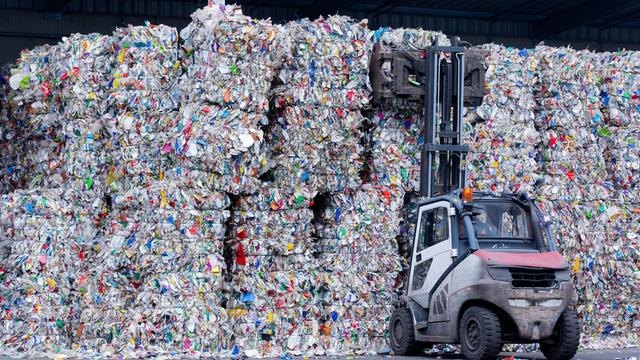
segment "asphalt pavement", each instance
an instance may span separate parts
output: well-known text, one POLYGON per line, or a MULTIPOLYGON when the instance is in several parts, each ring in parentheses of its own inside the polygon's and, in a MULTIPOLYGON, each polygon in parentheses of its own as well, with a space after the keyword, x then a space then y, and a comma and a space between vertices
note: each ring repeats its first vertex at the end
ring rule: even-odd
MULTIPOLYGON (((612 349, 585 351, 579 351, 574 360, 640 360, 640 347, 634 348, 612 349)), ((417 357, 407 357, 382 355, 376 356, 355 356, 333 357, 315 357, 309 359, 320 360, 411 360, 462 360, 466 359, 461 354, 445 353, 433 354, 417 357)), ((526 353, 502 353, 497 360, 511 359, 512 354, 515 359, 542 360, 546 358, 539 352, 530 352, 526 353)), ((291 360, 301 360, 307 358, 299 357, 295 357, 291 360)))
MULTIPOLYGON (((308 359, 321 360, 465 360, 460 354, 444 353, 439 354, 432 354, 419 357, 407 357, 380 355, 374 356, 331 356, 307 358, 305 357, 295 357, 291 360, 304 360, 308 359)), ((589 351, 580 351, 573 360, 640 360, 640 347, 635 348, 617 349, 612 349, 589 351)), ((545 360, 544 356, 540 353, 536 352, 530 353, 502 353, 498 360, 512 359, 512 354, 515 359, 540 360, 545 360)), ((14 357, 0 356, 0 360, 10 360, 19 359, 38 360, 53 359, 50 357, 14 357)), ((270 360, 281 360, 276 358, 270 360)), ((71 360, 72 358, 64 358, 71 360)), ((59 357, 54 359, 61 359, 59 357)))
MULTIPOLYGON (((578 353, 574 359, 575 360, 619 360, 636 358, 636 360, 640 360, 640 348, 629 348, 625 349, 612 349, 592 351, 583 351, 578 353)), ((434 360, 438 359, 449 360, 465 360, 460 354, 438 354, 421 357, 409 357, 387 356, 379 356, 357 357, 351 359, 364 360, 434 360)), ((502 353, 500 359, 509 359, 513 354, 515 359, 544 360, 545 358, 542 353, 536 352, 530 353, 502 353)), ((347 358, 338 358, 342 360, 347 358)))

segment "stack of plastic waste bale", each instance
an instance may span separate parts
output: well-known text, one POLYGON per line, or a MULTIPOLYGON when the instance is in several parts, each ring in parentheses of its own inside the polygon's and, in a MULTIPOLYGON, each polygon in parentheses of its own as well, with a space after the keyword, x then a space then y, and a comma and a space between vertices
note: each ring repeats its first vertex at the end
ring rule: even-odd
POLYGON ((278 85, 274 89, 274 98, 277 115, 271 123, 268 143, 274 164, 273 171, 275 182, 284 187, 306 184, 321 192, 355 189, 361 184, 361 172, 363 163, 362 128, 364 121, 361 110, 368 107, 369 95, 368 65, 370 49, 366 22, 357 22, 345 16, 332 16, 311 21, 304 19, 286 24, 286 36, 291 40, 291 50, 284 59, 277 78, 278 85))
POLYGON ((229 202, 226 194, 172 182, 158 181, 152 185, 138 187, 112 194, 109 200, 110 211, 104 225, 104 235, 87 255, 90 265, 87 273, 88 283, 78 332, 82 332, 79 345, 83 350, 91 352, 128 354, 137 353, 161 354, 172 353, 215 352, 224 346, 223 341, 228 336, 222 291, 226 266, 222 253, 229 202))
POLYGON ((163 178, 163 172, 170 173, 165 166, 168 162, 165 156, 161 156, 161 148, 168 141, 170 126, 178 122, 179 116, 180 93, 177 86, 180 73, 178 34, 175 28, 162 25, 145 24, 146 26, 131 26, 115 29, 109 49, 113 57, 113 69, 110 75, 106 112, 103 117, 104 137, 102 151, 105 155, 109 171, 102 176, 106 179, 106 185, 113 191, 120 191, 150 185, 163 178))
POLYGON ((129 86, 128 95, 121 97, 115 89, 110 97, 117 112, 108 134, 122 151, 121 166, 113 165, 107 177, 112 193, 113 210, 105 234, 111 248, 119 249, 115 257, 105 250, 103 256, 114 262, 111 273, 94 277, 101 283, 113 283, 113 289, 105 289, 109 299, 130 299, 105 301, 114 317, 113 321, 104 325, 99 347, 114 352, 128 351, 162 353, 172 351, 218 353, 227 348, 226 342, 230 337, 222 287, 227 271, 223 256, 223 238, 226 232, 228 198, 224 192, 250 192, 257 187, 260 168, 267 166, 261 151, 262 132, 259 127, 265 120, 267 88, 255 89, 253 83, 270 84, 269 69, 275 61, 277 28, 265 21, 256 23, 241 14, 239 7, 208 6, 193 13, 193 21, 182 33, 185 53, 178 53, 174 29, 149 27, 152 39, 144 39, 145 33, 127 29, 128 35, 122 37, 131 47, 119 45, 116 57, 117 68, 114 77, 118 87, 129 86), (178 84, 178 92, 171 82, 182 69, 177 60, 183 61, 187 71, 178 84), (121 208, 119 199, 141 199, 121 208), (139 109, 127 100, 142 98, 139 109), (127 313, 117 313, 120 305, 126 305, 127 313), (181 102, 180 108, 173 109, 176 99, 181 102), (127 81, 127 73, 139 74, 127 81), (142 39, 127 39, 141 33, 142 39), (225 72, 217 65, 228 66, 225 72))
POLYGON ((76 34, 63 38, 52 53, 52 64, 55 81, 55 91, 61 102, 59 113, 61 117, 61 133, 64 144, 61 156, 61 178, 56 178, 56 185, 76 188, 96 197, 101 197, 106 188, 104 178, 108 164, 102 146, 105 139, 104 127, 106 108, 106 94, 113 63, 113 56, 110 52, 111 36, 95 34, 76 34))
POLYGON ((516 191, 523 190, 530 191, 537 178, 538 167, 537 158, 537 145, 541 140, 535 126, 534 112, 536 105, 533 88, 537 78, 537 60, 533 50, 522 50, 493 45, 488 45, 481 48, 488 50, 486 77, 488 92, 481 106, 469 112, 465 118, 466 141, 471 148, 467 158, 468 185, 478 190, 501 191, 516 191))
MULTIPOLYGON (((635 75, 640 67, 640 58, 637 52, 627 51, 608 54, 604 88, 601 97, 606 112, 605 119, 609 121, 600 125, 599 134, 609 139, 607 142, 609 158, 607 160, 610 178, 616 188, 629 191, 640 186, 640 79, 635 75)), ((640 203, 640 198, 631 196, 626 201, 640 203)))
POLYGON ((19 190, 1 196, 0 211, 0 276, 2 280, 0 287, 3 316, 0 321, 3 330, 0 339, 6 352, 38 352, 59 353, 71 349, 76 335, 72 330, 84 309, 80 300, 86 291, 87 269, 85 254, 99 235, 99 226, 104 210, 102 202, 88 203, 81 192, 70 190, 49 189, 45 190, 19 190))
POLYGON ((321 353, 323 348, 319 337, 322 325, 318 291, 319 286, 313 250, 313 224, 314 214, 311 208, 315 192, 304 186, 288 189, 277 188, 270 183, 266 183, 256 194, 239 197, 233 207, 233 219, 229 243, 232 260, 232 279, 230 283, 228 309, 233 335, 231 351, 233 355, 242 354, 252 357, 259 356, 279 356, 283 354, 302 355, 321 353))
MULTIPOLYGON (((613 215, 609 227, 609 236, 604 253, 605 258, 615 258, 615 263, 610 262, 606 274, 623 290, 615 292, 615 304, 611 300, 609 307, 620 328, 615 333, 631 334, 635 333, 635 337, 628 337, 625 343, 615 345, 625 345, 631 343, 638 343, 640 324, 640 312, 638 296, 632 289, 640 288, 640 278, 637 273, 640 266, 640 110, 640 79, 637 74, 640 63, 639 53, 630 51, 611 54, 605 83, 608 85, 604 100, 609 114, 609 129, 612 134, 607 143, 607 173, 615 189, 615 197, 618 208, 616 214, 609 210, 613 215), (615 107, 620 112, 620 117, 613 115, 615 107)), ((605 324, 602 334, 612 329, 609 324, 605 324)), ((601 346, 604 344, 594 344, 594 346, 601 346)))
POLYGON ((556 235, 560 249, 573 262, 579 299, 579 308, 589 335, 596 336, 603 333, 610 322, 609 317, 617 311, 608 307, 598 310, 593 307, 594 303, 605 303, 616 293, 620 306, 625 307, 630 298, 619 282, 608 281, 603 283, 602 292, 594 291, 592 274, 602 271, 600 279, 607 278, 605 269, 592 264, 592 268, 580 266, 598 258, 615 258, 614 254, 608 254, 607 246, 619 244, 619 237, 615 228, 621 211, 615 192, 607 178, 606 156, 608 137, 607 130, 609 120, 603 114, 604 104, 602 100, 606 64, 603 60, 609 55, 559 48, 540 47, 535 51, 540 58, 540 87, 538 116, 540 120, 538 124, 542 139, 540 150, 544 180, 538 190, 547 208, 552 208, 557 215, 556 235), (581 227, 565 225, 577 222, 581 227))
POLYGON ((352 194, 336 193, 329 195, 326 200, 326 208, 317 224, 318 242, 316 246, 318 269, 323 275, 320 280, 323 317, 322 321, 323 339, 327 354, 364 353, 376 353, 385 347, 388 324, 402 280, 399 275, 402 267, 396 239, 400 234, 400 211, 403 205, 404 191, 395 187, 381 186, 366 184, 352 194))
POLYGON ((587 51, 579 51, 563 48, 537 47, 535 56, 539 59, 539 70, 536 99, 538 106, 536 110, 536 121, 541 137, 539 148, 541 168, 544 180, 540 185, 541 195, 550 200, 557 196, 571 197, 561 200, 578 201, 588 201, 607 196, 606 172, 604 156, 606 141, 602 129, 605 121, 602 111, 603 106, 601 98, 604 69, 603 56, 587 51))
POLYGON ((51 182, 60 167, 60 154, 62 146, 62 138, 60 134, 61 123, 58 113, 59 100, 54 89, 54 80, 51 62, 52 54, 56 52, 56 46, 43 45, 30 50, 23 50, 12 69, 9 81, 10 90, 8 94, 8 99, 11 116, 16 120, 15 131, 16 137, 12 140, 16 155, 15 162, 12 167, 12 177, 17 181, 17 188, 36 187, 56 187, 51 182))
MULTIPOLYGON (((603 150, 605 170, 595 173, 591 170, 592 177, 605 176, 604 180, 593 180, 588 187, 591 197, 600 201, 591 201, 577 216, 589 222, 597 221, 602 236, 588 228, 581 249, 574 261, 574 269, 578 272, 579 288, 584 290, 583 314, 593 339, 589 346, 601 346, 608 342, 610 347, 637 343, 640 336, 638 324, 638 295, 629 289, 639 288, 640 280, 637 275, 639 254, 638 247, 640 204, 638 197, 638 150, 634 147, 638 140, 638 81, 636 75, 638 60, 638 52, 604 53, 603 78, 601 86, 600 100, 604 121, 591 122, 591 130, 603 150), (610 343, 614 338, 619 338, 618 343, 610 343), (598 339, 602 335, 610 336, 598 339)), ((593 162, 587 166, 594 167, 593 162)))
POLYGON ((0 67, 0 151, 3 155, 0 159, 0 194, 8 193, 15 188, 17 179, 14 169, 17 156, 17 151, 15 141, 18 137, 19 128, 17 122, 12 114, 8 100, 10 88, 8 84, 10 73, 8 68, 0 67))
POLYGON ((109 216, 104 223, 104 235, 89 255, 92 266, 88 276, 90 280, 81 320, 81 338, 78 345, 89 351, 112 353, 161 353, 176 352, 180 353, 217 351, 226 335, 224 328, 226 314, 222 307, 222 280, 226 267, 221 254, 229 201, 225 194, 181 176, 175 176, 174 160, 162 154, 161 150, 171 135, 169 131, 180 121, 179 105, 180 93, 176 89, 180 68, 177 30, 172 27, 149 25, 115 29, 108 48, 114 60, 101 125, 98 170, 97 176, 105 192, 105 199, 110 206, 109 216))
POLYGON ((180 81, 183 103, 180 121, 171 129, 172 137, 163 150, 169 152, 180 162, 183 172, 210 182, 211 187, 236 194, 251 193, 259 188, 260 183, 258 179, 267 169, 268 164, 262 127, 268 124, 266 113, 269 108, 268 93, 275 70, 287 45, 280 34, 281 30, 268 20, 257 20, 243 15, 239 6, 211 5, 192 13, 192 22, 180 32, 183 43, 183 59, 186 70, 180 81))
POLYGON ((79 301, 84 289, 80 274, 86 273, 83 255, 98 235, 99 219, 104 216, 100 197, 90 196, 81 189, 71 186, 66 175, 66 165, 63 154, 66 144, 64 106, 59 89, 58 62, 62 46, 40 46, 32 51, 24 50, 11 72, 8 97, 9 117, 14 125, 6 128, 11 132, 15 157, 10 165, 12 190, 20 188, 35 188, 31 191, 16 190, 3 198, 3 219, 7 218, 13 228, 4 230, 6 245, 3 260, 11 263, 2 267, 11 273, 12 282, 5 283, 9 287, 5 293, 8 306, 16 306, 16 317, 7 317, 5 343, 7 348, 23 351, 62 351, 70 349, 75 339, 73 330, 83 304, 79 301), (18 307, 31 305, 32 314, 18 307))

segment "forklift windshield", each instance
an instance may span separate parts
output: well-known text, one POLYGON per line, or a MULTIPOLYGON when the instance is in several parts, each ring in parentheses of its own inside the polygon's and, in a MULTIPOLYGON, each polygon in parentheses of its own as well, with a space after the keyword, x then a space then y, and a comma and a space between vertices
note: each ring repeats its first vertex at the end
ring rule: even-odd
MULTIPOLYGON (((493 200, 489 201, 480 201, 474 204, 473 214, 471 218, 477 239, 481 248, 536 248, 535 235, 533 231, 530 212, 527 208, 516 202, 503 200, 493 200)), ((460 221, 459 231, 462 239, 467 237, 464 227, 460 221)))

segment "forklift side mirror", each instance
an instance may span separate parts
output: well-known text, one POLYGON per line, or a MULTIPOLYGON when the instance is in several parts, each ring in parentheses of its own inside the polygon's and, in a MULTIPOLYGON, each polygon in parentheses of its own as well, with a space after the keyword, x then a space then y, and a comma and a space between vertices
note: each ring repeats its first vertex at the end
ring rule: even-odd
POLYGON ((520 199, 525 201, 529 201, 530 199, 526 191, 524 191, 522 190, 518 192, 517 195, 520 199))
POLYGON ((415 213, 414 212, 410 212, 407 216, 407 222, 413 224, 415 224, 417 221, 417 217, 415 213))

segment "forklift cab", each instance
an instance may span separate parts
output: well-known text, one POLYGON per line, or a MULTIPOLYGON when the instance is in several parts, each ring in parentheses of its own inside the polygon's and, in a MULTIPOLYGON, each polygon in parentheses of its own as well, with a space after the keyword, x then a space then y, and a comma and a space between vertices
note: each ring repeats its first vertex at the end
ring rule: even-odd
POLYGON ((549 221, 543 217, 537 206, 524 193, 516 194, 471 193, 469 188, 449 194, 433 197, 418 204, 416 226, 408 285, 400 307, 392 316, 390 332, 391 348, 398 354, 410 354, 417 349, 422 349, 433 343, 461 343, 464 355, 469 359, 482 359, 495 358, 505 343, 525 343, 540 342, 542 350, 549 359, 570 359, 577 349, 579 338, 579 325, 576 314, 570 308, 574 303, 574 288, 570 278, 569 266, 558 252, 553 241, 549 221))
POLYGON ((417 210, 417 223, 412 254, 412 264, 409 282, 408 295, 423 306, 428 308, 426 301, 428 293, 451 266, 455 259, 466 255, 472 250, 485 249, 489 251, 520 253, 543 253, 556 250, 554 242, 550 240, 551 233, 549 223, 540 217, 540 212, 536 205, 527 198, 526 194, 514 195, 505 194, 499 196, 489 193, 474 193, 472 202, 463 202, 456 196, 444 196, 430 199, 420 204, 417 210))

